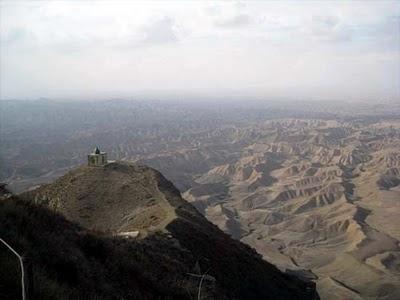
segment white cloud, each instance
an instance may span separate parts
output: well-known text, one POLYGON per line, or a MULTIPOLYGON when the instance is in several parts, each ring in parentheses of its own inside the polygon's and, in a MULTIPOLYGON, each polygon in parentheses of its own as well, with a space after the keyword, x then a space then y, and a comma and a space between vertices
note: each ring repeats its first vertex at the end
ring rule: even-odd
POLYGON ((198 92, 224 94, 228 90, 241 91, 245 94, 262 97, 275 96, 327 98, 338 97, 364 98, 387 97, 399 97, 400 67, 399 2, 284 2, 173 2, 100 1, 96 2, 70 1, 3 2, 0 9, 0 98, 21 97, 99 95, 118 93, 122 95, 136 95, 143 91, 172 90, 182 94, 198 92))
POLYGON ((235 28, 245 26, 250 24, 250 18, 248 15, 244 14, 239 14, 223 20, 219 20, 215 21, 215 25, 220 27, 227 28, 235 28))
POLYGON ((154 44, 160 44, 177 42, 178 38, 176 30, 174 26, 174 20, 169 17, 165 17, 149 25, 145 26, 143 30, 144 36, 143 43, 151 45, 154 44))

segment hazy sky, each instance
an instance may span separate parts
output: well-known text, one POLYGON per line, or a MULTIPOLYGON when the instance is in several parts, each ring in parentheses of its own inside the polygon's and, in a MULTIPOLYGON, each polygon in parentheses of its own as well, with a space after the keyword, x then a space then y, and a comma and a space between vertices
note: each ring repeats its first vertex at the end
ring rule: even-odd
POLYGON ((278 97, 322 99, 400 99, 400 1, 332 2, 319 1, 307 2, 303 1, 213 2, 187 1, 174 2, 102 1, 74 1, 1 2, 0 91, 0 98, 73 97, 96 97, 154 95, 248 96, 261 98, 278 97))

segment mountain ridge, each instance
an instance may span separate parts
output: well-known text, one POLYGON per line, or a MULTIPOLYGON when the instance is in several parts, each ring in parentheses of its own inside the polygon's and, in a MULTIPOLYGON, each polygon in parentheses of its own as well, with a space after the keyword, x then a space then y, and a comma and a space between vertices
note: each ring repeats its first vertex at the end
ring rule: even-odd
MULTIPOLYGON (((124 162, 114 162, 101 168, 84 166, 73 170, 54 182, 16 197, 14 204, 43 213, 65 218, 68 224, 78 223, 76 231, 90 232, 88 239, 98 239, 90 233, 98 233, 113 252, 123 251, 129 267, 134 260, 142 275, 147 274, 143 280, 144 284, 151 287, 142 291, 139 282, 136 299, 151 299, 161 295, 182 298, 189 298, 197 292, 198 278, 191 278, 191 274, 208 274, 210 281, 204 283, 204 298, 236 299, 319 299, 313 282, 301 280, 295 276, 283 273, 266 261, 250 247, 233 239, 209 222, 190 204, 182 199, 178 190, 160 173, 151 168, 124 162), (138 255, 146 262, 153 266, 148 270, 139 259, 128 258, 133 255, 127 250, 133 247, 145 247, 138 255), (139 238, 124 238, 114 235, 126 231, 139 230, 139 238), (163 279, 158 283, 154 279, 179 270, 179 274, 173 274, 170 279, 163 279), (174 210, 176 215, 158 213, 158 210, 174 210), (92 217, 87 218, 89 204, 94 205, 92 217), (122 228, 119 218, 125 214, 130 215, 131 219, 122 217, 122 228), (154 223, 142 223, 148 216, 154 223), (156 265, 155 260, 159 260, 159 271, 156 265), (122 251, 115 245, 122 244, 122 251), (152 295, 152 286, 157 287, 152 295), (135 189, 137 193, 133 195, 131 189, 135 189), (117 203, 122 209, 116 208, 117 203)), ((28 243, 35 243, 29 235, 35 235, 30 229, 27 234, 21 227, 10 231, 18 231, 17 237, 28 239, 28 243)), ((36 227, 50 235, 53 230, 37 223, 36 227)), ((122 289, 121 293, 130 299, 129 290, 122 289)), ((23 248, 14 238, 13 244, 23 248)), ((118 260, 118 255, 111 255, 111 259, 118 260)), ((73 249, 82 246, 77 242, 73 249)), ((126 280, 122 279, 122 284, 127 284, 126 280)), ((122 267, 129 275, 129 270, 122 267)), ((106 262, 108 257, 102 257, 106 262)), ((107 268, 103 273, 108 274, 107 268)), ((119 275, 117 268, 114 272, 119 275)))

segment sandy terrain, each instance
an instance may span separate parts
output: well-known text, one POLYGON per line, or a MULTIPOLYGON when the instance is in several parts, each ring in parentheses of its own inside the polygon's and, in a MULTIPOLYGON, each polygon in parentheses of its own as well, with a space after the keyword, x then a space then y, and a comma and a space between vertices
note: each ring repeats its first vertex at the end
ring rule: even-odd
MULTIPOLYGON (((161 171, 202 214, 230 235, 252 246, 269 261, 300 276, 316 279, 321 299, 400 299, 399 258, 400 220, 398 216, 400 200, 400 107, 398 102, 385 103, 309 102, 267 102, 242 105, 147 103, 117 101, 94 105, 65 103, 54 106, 47 105, 39 117, 32 118, 36 105, 21 101, 16 111, 14 103, 5 105, 4 138, 0 174, 15 192, 52 180, 74 166, 84 164, 88 152, 97 144, 106 151, 111 159, 136 161, 161 171), (76 117, 75 111, 80 111, 80 118, 76 117)), ((143 222, 152 216, 143 211, 143 222)), ((125 230, 135 230, 135 226, 120 227, 125 230)), ((114 224, 116 230, 123 224, 114 224)), ((124 214, 123 210, 112 213, 124 214)))
POLYGON ((400 220, 398 216, 400 205, 399 177, 400 163, 400 144, 398 122, 359 126, 350 123, 328 122, 313 120, 281 120, 272 124, 267 122, 259 129, 274 135, 274 139, 260 140, 244 148, 239 158, 229 163, 213 167, 208 172, 197 177, 196 181, 198 185, 184 193, 185 198, 192 202, 213 222, 228 233, 254 247, 268 260, 273 262, 283 269, 297 270, 298 275, 317 278, 317 286, 322 299, 400 299, 400 220))

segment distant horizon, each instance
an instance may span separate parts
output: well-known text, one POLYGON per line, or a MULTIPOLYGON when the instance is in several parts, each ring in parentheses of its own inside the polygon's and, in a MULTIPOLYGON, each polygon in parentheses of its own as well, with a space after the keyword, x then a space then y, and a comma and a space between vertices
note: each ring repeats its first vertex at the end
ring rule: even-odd
POLYGON ((280 98, 320 100, 341 99, 348 101, 395 101, 400 99, 400 1, 328 1, 324 2, 306 1, 299 2, 283 1, 182 2, 174 1, 129 2, 125 1, 0 1, 0 99, 72 98, 133 97, 167 98, 176 97, 255 98, 280 98))
POLYGON ((144 101, 155 102, 198 104, 204 103, 209 104, 209 102, 223 104, 242 104, 251 103, 256 104, 301 103, 323 103, 327 104, 342 103, 367 104, 371 105, 378 104, 391 104, 395 103, 400 105, 400 99, 350 99, 321 99, 285 97, 261 97, 239 96, 195 96, 183 95, 175 94, 177 95, 161 96, 140 95, 134 96, 109 96, 89 97, 91 96, 81 97, 77 96, 73 97, 43 97, 21 98, 0 98, 0 102, 17 102, 21 101, 34 102, 73 102, 105 102, 124 101, 122 102, 136 101, 140 102, 144 101))

